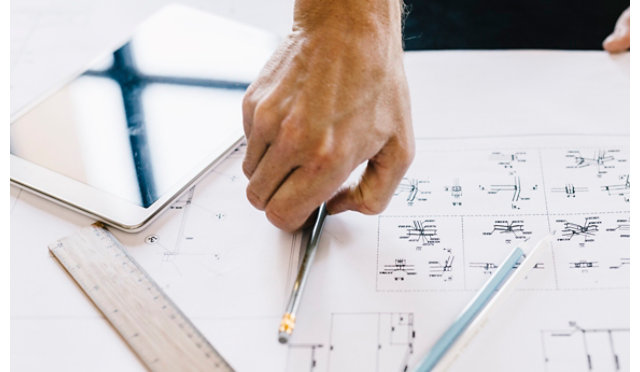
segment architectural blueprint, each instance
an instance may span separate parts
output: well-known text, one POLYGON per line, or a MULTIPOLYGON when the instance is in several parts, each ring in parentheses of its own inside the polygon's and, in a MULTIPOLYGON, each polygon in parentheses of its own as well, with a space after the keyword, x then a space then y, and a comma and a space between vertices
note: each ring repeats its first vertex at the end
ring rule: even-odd
MULTIPOLYGON (((554 229, 558 233, 551 250, 542 255, 529 275, 453 365, 452 371, 473 370, 480 361, 488 371, 629 371, 629 272, 630 268, 629 163, 627 136, 602 137, 536 136, 506 138, 417 140, 417 156, 385 212, 375 217, 350 212, 328 217, 290 345, 284 346, 277 342, 277 329, 299 261, 303 234, 287 234, 271 226, 260 211, 253 209, 244 197, 247 181, 241 170, 243 145, 187 193, 145 231, 134 235, 113 231, 128 250, 238 371, 408 371, 429 349, 514 246, 528 239, 538 239, 554 229)), ((58 278, 44 283, 27 279, 28 272, 15 271, 13 283, 20 283, 21 292, 12 292, 13 313, 18 315, 12 336, 20 349, 22 331, 36 323, 51 330, 53 320, 68 333, 75 323, 101 317, 50 257, 25 249, 12 251, 12 265, 34 267, 43 275, 58 278)), ((42 227, 41 235, 16 233, 11 244, 31 248, 43 236, 65 235, 91 221, 57 206, 53 215, 34 211, 51 209, 46 200, 12 188, 11 221, 29 221, 42 227), (52 217, 70 221, 63 226, 52 217)), ((114 332, 103 344, 126 349, 114 332)), ((107 327, 96 333, 105 337, 113 332, 107 327)), ((137 369, 134 357, 129 368, 137 369)))
MULTIPOLYGON (((290 371, 404 371, 419 360, 511 250, 526 239, 537 239, 553 230, 559 232, 551 250, 545 253, 515 295, 453 366, 453 370, 469 370, 479 359, 492 371, 628 370, 629 350, 629 151, 624 137, 582 138, 573 146, 569 137, 478 140, 417 140, 417 157, 386 211, 378 216, 364 216, 352 213, 329 217, 290 346, 277 345, 276 330, 298 262, 300 235, 283 234, 264 225, 263 216, 242 202, 246 183, 240 169, 243 147, 174 205, 164 218, 141 235, 117 234, 121 241, 216 345, 244 326, 242 342, 257 339, 250 347, 268 351, 260 365, 290 371)), ((227 358, 241 370, 253 370, 234 349, 227 358)))
MULTIPOLYGON (((112 230, 143 267, 238 371, 409 371, 451 323, 514 245, 556 229, 559 236, 528 276, 452 366, 452 371, 629 371, 630 180, 629 175, 629 57, 594 52, 507 51, 407 52, 405 63, 412 100, 412 114, 417 138, 417 155, 386 211, 375 217, 350 212, 328 217, 290 345, 277 343, 277 331, 299 260, 302 236, 280 232, 245 200, 246 179, 241 171, 242 147, 187 193, 147 229, 133 236, 112 230)), ((13 187, 11 191, 11 369, 17 371, 49 370, 72 371, 143 371, 144 367, 47 251, 47 244, 94 222, 90 219, 13 187)), ((14 112, 86 64, 115 39, 122 38, 153 9, 168 1, 133 2, 97 0, 90 2, 24 0, 12 2, 11 43, 11 108, 14 112)), ((183 2, 287 35, 294 2, 224 1, 187 0, 183 2)))

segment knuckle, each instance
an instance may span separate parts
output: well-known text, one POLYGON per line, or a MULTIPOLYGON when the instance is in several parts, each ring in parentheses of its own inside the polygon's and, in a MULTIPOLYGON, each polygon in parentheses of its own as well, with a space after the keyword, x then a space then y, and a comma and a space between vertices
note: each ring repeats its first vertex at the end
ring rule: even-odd
POLYGON ((244 118, 250 118, 256 104, 256 101, 254 97, 254 93, 255 89, 253 84, 248 88, 243 97, 242 104, 242 110, 244 118))
POLYGON ((253 124, 253 115, 256 102, 251 93, 250 93, 248 89, 243 98, 242 103, 242 110, 243 128, 247 139, 250 135, 253 124))
POLYGON ((267 101, 263 100, 256 104, 253 118, 253 122, 255 127, 264 129, 269 128, 277 124, 278 117, 278 113, 274 106, 267 101))
POLYGON ((381 213, 384 211, 387 205, 387 201, 383 199, 377 198, 366 198, 361 200, 358 204, 360 210, 363 214, 374 215, 381 213))
POLYGON ((413 161, 415 157, 415 147, 413 142, 412 141, 403 148, 401 159, 401 163, 406 169, 410 166, 413 161))
POLYGON ((355 201, 356 209, 362 213, 369 215, 373 215, 378 214, 384 211, 388 203, 391 196, 387 197, 379 194, 380 193, 363 192, 362 184, 357 187, 355 194, 355 201))
POLYGON ((286 140, 291 148, 298 149, 304 141, 305 135, 304 125, 303 120, 299 118, 296 114, 291 113, 281 122, 279 136, 286 140))
POLYGON ((247 178, 250 178, 252 176, 253 170, 254 170, 252 165, 251 165, 246 157, 244 158, 242 165, 242 170, 244 174, 247 178))
POLYGON ((270 222, 277 227, 288 232, 292 232, 296 230, 302 224, 297 224, 297 222, 288 215, 285 210, 281 210, 279 207, 268 206, 265 211, 267 217, 270 222))
POLYGON ((330 168, 330 166, 329 161, 322 156, 317 156, 317 155, 312 158, 312 160, 308 162, 307 167, 308 171, 312 174, 316 175, 324 173, 326 170, 330 168))
POLYGON ((248 118, 244 117, 243 118, 243 127, 244 133, 246 138, 249 138, 251 134, 252 124, 250 120, 248 118))
POLYGON ((340 164, 345 162, 344 154, 344 150, 341 146, 336 146, 333 140, 330 137, 326 136, 321 140, 317 141, 312 148, 310 167, 312 171, 319 172, 323 172, 329 170, 337 170, 340 164))
POLYGON ((246 195, 249 202, 256 208, 260 210, 264 210, 265 206, 265 202, 264 201, 256 191, 252 185, 251 184, 247 187, 246 191, 246 195))
POLYGON ((248 91, 247 91, 243 97, 242 102, 242 110, 243 114, 245 117, 250 113, 252 112, 252 108, 254 107, 255 103, 252 97, 248 91))
POLYGON ((410 166, 413 161, 415 157, 415 144, 412 138, 405 141, 395 142, 398 144, 393 146, 393 157, 394 161, 400 169, 405 170, 410 166))

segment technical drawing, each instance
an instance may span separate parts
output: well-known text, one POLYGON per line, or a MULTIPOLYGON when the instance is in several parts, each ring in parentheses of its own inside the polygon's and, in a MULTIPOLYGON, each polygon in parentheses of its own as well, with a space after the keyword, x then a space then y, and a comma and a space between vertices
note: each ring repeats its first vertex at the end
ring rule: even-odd
POLYGON ((428 260, 429 270, 429 278, 442 278, 445 282, 453 280, 452 270, 455 257, 452 253, 452 249, 446 249, 447 255, 443 260, 428 260))
POLYGON ((609 269, 616 270, 621 269, 629 265, 630 265, 630 258, 622 257, 624 258, 620 258, 620 262, 615 265, 613 265, 609 266, 609 269))
POLYGON ((376 261, 376 291, 425 291, 444 290, 464 287, 464 271, 466 264, 462 264, 462 219, 457 216, 398 216, 380 216, 378 227, 378 247, 376 261))
POLYGON ((193 236, 185 236, 184 231, 187 215, 192 203, 195 187, 194 185, 187 193, 175 201, 169 208, 172 210, 177 210, 182 212, 180 219, 180 225, 176 240, 174 244, 170 246, 166 245, 166 243, 161 241, 159 235, 155 234, 152 234, 145 237, 144 242, 151 245, 158 245, 162 250, 162 260, 165 262, 169 262, 175 256, 179 254, 183 241, 188 240, 193 240, 193 236))
MULTIPOLYGON (((202 231, 194 230, 189 225, 190 218, 198 219, 204 216, 218 222, 224 222, 227 216, 225 212, 218 210, 212 210, 201 202, 194 201, 195 185, 170 206, 169 210, 173 211, 176 215, 171 233, 164 232, 162 235, 155 233, 146 236, 144 239, 145 244, 154 245, 160 248, 163 262, 173 262, 178 255, 185 254, 191 256, 197 255, 207 257, 207 261, 216 264, 220 262, 222 254, 219 249, 212 249, 208 248, 206 239, 196 241, 196 235, 201 236, 202 231)), ((234 182, 231 176, 225 175, 230 182, 234 182)), ((179 272, 178 265, 174 264, 175 269, 179 272)), ((223 173, 218 173, 218 175, 223 175, 223 173)))
POLYGON ((384 265, 382 270, 378 273, 381 275, 389 275, 393 277, 395 281, 404 281, 406 277, 416 275, 417 273, 414 265, 407 265, 406 259, 396 259, 394 263, 389 265, 384 265))
MULTIPOLYGON (((487 186, 479 185, 480 190, 485 191, 490 195, 494 195, 498 194, 502 192, 506 192, 511 193, 511 205, 512 209, 520 209, 518 202, 523 201, 530 200, 530 197, 522 195, 522 187, 520 178, 518 175, 514 175, 514 180, 512 184, 494 184, 487 186)), ((531 189, 531 191, 537 190, 538 186, 534 185, 531 189)))
POLYGON ((317 352, 325 346, 318 343, 301 344, 289 343, 288 345, 287 366, 286 371, 290 372, 307 371, 311 372, 318 371, 318 361, 319 363, 317 352))
POLYGON ((513 169, 516 164, 522 163, 526 163, 526 158, 527 152, 502 153, 504 152, 493 152, 490 156, 490 160, 498 160, 498 165, 506 169, 513 169))
MULTIPOLYGON (((499 267, 499 265, 493 262, 471 262, 469 265, 470 268, 475 269, 483 269, 483 274, 488 275, 492 275, 499 267)), ((531 269, 544 269, 544 262, 537 262, 531 269)), ((520 260, 514 264, 513 269, 516 269, 520 264, 520 260)))
POLYGON ((569 264, 569 268, 572 269, 577 269, 584 273, 588 273, 591 269, 598 268, 599 266, 597 261, 593 261, 581 260, 580 261, 574 262, 570 262, 569 264))
POLYGON ((606 185, 602 186, 601 190, 607 192, 609 196, 618 196, 622 198, 625 202, 629 202, 630 187, 629 174, 618 177, 623 182, 619 184, 606 185))
POLYGON ((406 202, 408 206, 412 206, 417 202, 423 202, 428 200, 427 197, 431 192, 425 189, 427 184, 429 184, 429 181, 412 178, 408 178, 404 177, 401 182, 397 188, 394 196, 398 196, 406 194, 406 202))
POLYGON ((616 158, 621 151, 617 149, 611 150, 604 150, 600 149, 600 150, 595 151, 591 157, 585 156, 578 150, 571 150, 567 152, 566 157, 573 160, 572 164, 567 166, 568 169, 577 169, 591 167, 595 167, 597 177, 602 177, 602 175, 607 173, 609 169, 615 169, 617 163, 626 162, 626 159, 618 159, 616 158))
POLYGON ((451 186, 447 186, 445 187, 445 191, 450 193, 452 198, 452 205, 455 206, 461 206, 462 204, 462 187, 458 179, 455 179, 452 185, 451 186))
MULTIPOLYGON (((458 275, 464 282, 465 289, 478 289, 486 281, 486 277, 494 273, 516 245, 523 246, 528 239, 539 240, 549 229, 549 222, 546 215, 530 214, 521 215, 515 214, 505 214, 501 215, 487 215, 463 216, 463 222, 464 246, 461 252, 456 252, 458 257, 456 258, 463 268, 465 275, 458 275)), ((527 275, 527 279, 524 285, 527 289, 534 289, 549 288, 555 285, 555 266, 550 249, 535 262, 537 269, 547 268, 544 270, 538 270, 532 275, 527 275)))
POLYGON ((581 193, 589 191, 588 187, 576 187, 575 185, 571 184, 565 184, 565 186, 561 188, 551 188, 552 193, 553 192, 560 193, 565 193, 566 198, 575 198, 577 193, 581 193))
POLYGON ((526 240, 533 233, 530 231, 525 231, 524 220, 496 220, 493 225, 493 229, 490 231, 481 233, 485 236, 490 236, 496 234, 508 234, 510 238, 508 238, 504 241, 507 243, 511 243, 511 238, 518 240, 526 240))
POLYGON ((487 184, 483 183, 478 185, 480 191, 485 192, 490 195, 506 194, 511 196, 511 209, 520 209, 519 202, 531 200, 531 192, 539 189, 537 184, 530 185, 522 181, 520 174, 531 175, 532 168, 528 166, 526 170, 521 167, 527 164, 527 152, 521 152, 505 153, 501 152, 492 152, 489 160, 495 160, 500 168, 506 170, 507 176, 513 180, 505 183, 495 183, 487 184))
MULTIPOLYGON (((226 168, 223 166, 220 167, 216 167, 211 170, 211 174, 212 173, 225 178, 231 182, 237 182, 241 180, 242 176, 238 174, 230 172, 227 170, 223 170, 226 168)), ((231 164, 233 160, 237 161, 245 157, 246 149, 246 141, 244 141, 230 153, 227 158, 228 164, 231 164)))
POLYGON ((593 242, 595 239, 594 237, 599 230, 599 227, 601 223, 599 216, 584 217, 586 218, 583 224, 579 224, 567 221, 568 220, 562 219, 556 220, 557 223, 563 223, 562 236, 557 239, 559 241, 569 241, 576 237, 583 237, 582 245, 589 242, 593 242))
POLYGON ((619 237, 624 238, 629 238, 630 236, 630 224, 629 219, 618 219, 616 222, 616 226, 611 228, 607 228, 606 231, 608 232, 612 232, 619 233, 619 237))
POLYGON ((629 217, 628 212, 617 212, 600 215, 589 215, 581 217, 568 216, 564 219, 556 220, 556 229, 559 235, 553 244, 552 242, 558 288, 582 289, 593 288, 629 288, 629 266, 623 263, 621 259, 630 257, 630 248, 628 238, 623 238, 624 234, 629 234, 627 225, 629 217))
POLYGON ((580 372, 585 371, 629 371, 629 328, 595 328, 589 329, 583 328, 575 322, 569 322, 569 328, 564 330, 541 330, 541 337, 542 349, 546 372, 571 371, 580 372))
POLYGON ((469 265, 470 268, 475 269, 482 269, 484 274, 489 275, 491 275, 498 269, 499 265, 498 265, 493 262, 471 262, 469 265))
POLYGON ((433 246, 441 242, 437 234, 437 229, 434 220, 427 219, 425 220, 414 220, 411 225, 397 225, 400 229, 404 230, 404 234, 398 238, 414 243, 417 243, 416 250, 420 250, 426 246, 433 246))
POLYGON ((408 361, 412 354, 416 335, 414 328, 414 313, 332 313, 328 368, 329 371, 370 371, 374 372, 403 371, 408 370, 408 361), (352 335, 359 335, 355 340, 352 335), (358 358, 353 357, 358 354, 358 358))
MULTIPOLYGON (((536 262, 532 268, 533 269, 544 269, 545 267, 544 262, 536 262)), ((521 262, 519 261, 515 263, 513 268, 515 269, 519 266, 521 262)))
POLYGON ((195 189, 194 185, 190 190, 174 202, 169 208, 175 210, 179 210, 186 209, 191 203, 192 202, 195 189))

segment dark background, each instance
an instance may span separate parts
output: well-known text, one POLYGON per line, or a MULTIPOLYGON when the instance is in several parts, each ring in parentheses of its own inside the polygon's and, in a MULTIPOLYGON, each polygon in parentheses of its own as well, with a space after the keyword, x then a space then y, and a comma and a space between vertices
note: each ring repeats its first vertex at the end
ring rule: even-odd
POLYGON ((613 31, 616 21, 620 15, 630 4, 628 0, 459 0, 405 0, 407 12, 403 37, 406 50, 443 49, 569 49, 592 50, 602 49, 602 41, 613 31))

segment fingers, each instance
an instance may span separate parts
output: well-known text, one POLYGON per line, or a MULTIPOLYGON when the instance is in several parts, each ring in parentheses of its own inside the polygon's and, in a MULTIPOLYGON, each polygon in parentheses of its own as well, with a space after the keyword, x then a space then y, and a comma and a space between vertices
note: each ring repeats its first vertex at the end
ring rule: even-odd
POLYGON ((244 173, 247 178, 251 178, 258 165, 270 146, 278 135, 280 119, 279 111, 265 103, 261 103, 257 107, 253 116, 250 133, 246 135, 247 139, 247 146, 242 168, 244 173))
MULTIPOLYGON (((324 48, 328 40, 293 31, 287 42, 276 52, 259 77, 249 88, 243 102, 243 122, 248 144, 242 169, 248 178, 247 197, 254 206, 265 211, 267 218, 278 227, 291 232, 303 225, 322 202, 332 197, 356 165, 369 158, 369 166, 358 186, 340 193, 333 200, 333 212, 349 209, 370 213, 380 212, 387 204, 413 156, 413 145, 410 122, 409 98, 403 69, 400 47, 390 55, 383 53, 379 62, 368 58, 352 60, 353 53, 339 53, 335 62, 326 59, 326 52, 335 48, 324 48)), ((342 34, 335 38, 338 47, 346 44, 342 34)))
POLYGON ((284 103, 278 99, 279 95, 277 89, 273 89, 267 92, 265 88, 250 88, 245 96, 243 103, 243 118, 245 134, 247 141, 247 146, 245 156, 243 163, 243 173, 250 179, 253 173, 270 146, 279 134, 281 125, 284 118, 283 112, 288 111, 288 103, 285 99, 284 103))
POLYGON ((630 9, 626 9, 622 14, 618 20, 616 24, 614 32, 605 39, 603 43, 603 48, 607 51, 611 53, 617 53, 627 51, 630 47, 630 9))
POLYGON ((270 199, 265 209, 266 215, 270 222, 279 228, 289 231, 294 231, 301 228, 322 202, 328 199, 347 178, 350 168, 344 164, 337 165, 337 162, 344 160, 339 158, 331 159, 327 158, 322 160, 315 160, 294 170, 280 186, 270 199))
POLYGON ((251 204, 259 210, 264 210, 276 191, 289 177, 298 167, 293 161, 287 146, 283 146, 281 142, 275 144, 267 149, 264 155, 260 160, 254 172, 251 173, 249 184, 246 189, 247 197, 251 204))
POLYGON ((617 53, 627 51, 630 47, 630 34, 628 30, 627 30, 626 34, 619 34, 615 32, 607 37, 603 43, 603 48, 610 53, 617 53))
POLYGON ((341 190, 328 202, 327 209, 330 214, 336 214, 348 210, 357 211, 366 214, 375 214, 380 213, 385 209, 412 160, 414 155, 413 142, 403 144, 393 138, 375 157, 369 160, 367 167, 360 181, 357 185, 341 190))

